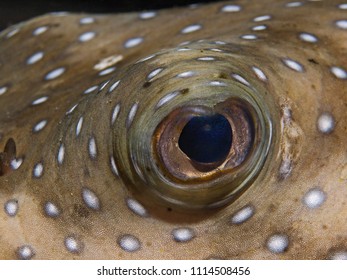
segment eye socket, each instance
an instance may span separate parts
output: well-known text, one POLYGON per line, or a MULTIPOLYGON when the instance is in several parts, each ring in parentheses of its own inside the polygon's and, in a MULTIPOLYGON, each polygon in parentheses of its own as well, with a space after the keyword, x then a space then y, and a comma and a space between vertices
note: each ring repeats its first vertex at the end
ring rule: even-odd
MULTIPOLYGON (((114 156, 118 172, 128 190, 149 209, 155 209, 154 213, 164 213, 166 208, 175 209, 175 213, 201 213, 205 210, 217 209, 236 200, 256 179, 263 167, 272 141, 272 119, 276 114, 276 103, 268 93, 265 85, 249 74, 243 63, 238 56, 231 53, 218 56, 213 66, 205 68, 195 60, 189 60, 174 51, 165 51, 150 63, 161 65, 165 62, 165 70, 151 81, 151 85, 135 90, 131 98, 125 98, 122 106, 124 114, 120 113, 120 119, 132 117, 131 126, 124 126, 122 122, 116 122, 113 127, 114 131, 112 140, 114 156), (185 69, 192 71, 196 71, 197 75, 184 79, 177 79, 176 73, 183 73, 185 69), (229 73, 240 73, 240 77, 247 77, 247 83, 230 77, 229 73), (134 99, 137 109, 135 119, 133 115, 134 99)), ((203 48, 208 54, 214 44, 206 43, 199 43, 191 45, 192 55, 200 56, 203 48)), ((141 64, 133 66, 141 69, 141 64)))
POLYGON ((214 209, 219 208, 237 199, 251 184, 256 178, 264 164, 272 137, 271 123, 266 106, 251 96, 226 92, 220 94, 209 102, 205 99, 195 99, 174 107, 170 110, 156 111, 156 115, 148 114, 132 125, 127 138, 123 140, 127 145, 128 156, 117 162, 127 186, 138 195, 138 199, 148 207, 169 207, 180 212, 191 211, 198 214, 200 209, 214 209), (159 115, 164 112, 170 112, 165 115, 159 115))
POLYGON ((193 211, 201 209, 215 209, 233 201, 247 189, 255 179, 263 166, 271 141, 271 122, 266 110, 250 97, 248 98, 230 95, 224 94, 219 96, 206 105, 206 100, 197 99, 174 108, 160 118, 149 114, 139 122, 134 123, 125 142, 119 143, 127 143, 129 154, 123 161, 118 161, 120 173, 128 175, 123 177, 128 187, 138 195, 138 199, 149 207, 156 207, 160 206, 174 208, 180 211, 193 211), (128 158, 128 167, 122 164, 127 163, 128 158))

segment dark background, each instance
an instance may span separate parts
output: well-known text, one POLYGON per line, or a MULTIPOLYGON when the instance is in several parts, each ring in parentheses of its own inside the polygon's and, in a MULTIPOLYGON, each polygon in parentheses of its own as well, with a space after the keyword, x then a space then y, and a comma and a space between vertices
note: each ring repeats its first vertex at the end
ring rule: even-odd
POLYGON ((178 6, 182 6, 191 4, 209 2, 215 2, 218 0, 139 0, 127 0, 129 1, 121 0, 55 0, 0 0, 0 31, 11 25, 49 12, 63 11, 78 12, 101 13, 112 13, 134 11, 148 10, 166 8, 178 6))

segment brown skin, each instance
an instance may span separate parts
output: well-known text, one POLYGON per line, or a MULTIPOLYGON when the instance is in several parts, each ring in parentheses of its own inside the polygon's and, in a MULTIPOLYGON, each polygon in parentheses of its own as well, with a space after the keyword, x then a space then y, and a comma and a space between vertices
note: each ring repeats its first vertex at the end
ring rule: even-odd
MULTIPOLYGON (((96 22, 90 25, 80 25, 78 20, 86 15, 44 16, 21 24, 19 33, 10 38, 5 38, 11 28, 3 32, 0 38, 0 86, 7 85, 8 91, 0 97, 0 149, 1 155, 0 206, 10 199, 18 199, 18 215, 10 217, 0 210, 0 259, 16 259, 18 246, 30 244, 35 252, 33 259, 196 259, 214 258, 247 259, 324 259, 339 251, 347 251, 346 220, 347 204, 346 171, 347 103, 346 80, 337 79, 329 70, 332 65, 347 68, 347 31, 335 27, 334 21, 345 18, 344 12, 336 8, 338 1, 310 2, 301 7, 289 9, 284 8, 285 1, 239 1, 243 8, 240 13, 221 13, 220 9, 225 3, 211 4, 195 9, 177 9, 160 11, 157 17, 143 21, 135 14, 95 16, 96 22), (190 211, 166 206, 165 202, 147 197, 147 193, 138 193, 137 188, 147 187, 137 176, 127 154, 128 143, 138 143, 130 130, 125 125, 129 111, 134 102, 139 102, 139 108, 133 121, 134 126, 146 117, 150 125, 155 105, 160 98, 177 87, 191 89, 182 98, 188 101, 202 82, 198 77, 178 81, 171 78, 192 68, 203 71, 205 76, 215 80, 218 75, 230 83, 236 83, 230 77, 230 69, 236 70, 254 86, 269 107, 273 124, 273 141, 266 161, 258 176, 236 200, 217 210, 190 211), (233 43, 218 47, 230 54, 208 51, 206 42, 191 45, 194 51, 177 53, 174 48, 183 41, 196 41, 200 39, 233 43), (92 67, 103 59, 115 55, 122 55, 124 59, 116 63, 117 71, 107 77, 100 77, 92 67), (302 202, 303 195, 313 187, 318 187, 326 193, 326 201, 318 209, 308 209, 302 202), (276 233, 286 234, 289 239, 288 249, 282 254, 271 253, 266 247, 267 238, 276 233), (141 241, 141 249, 135 252, 126 252, 118 246, 117 241, 122 234, 132 234, 141 241), (329 135, 318 132, 317 119, 322 112, 330 112, 335 118, 335 128, 329 135), (249 220, 239 225, 230 224, 230 216, 249 203, 255 207, 255 213, 249 220), (176 243, 171 236, 172 229, 183 226, 194 229, 196 237, 187 243, 176 243), (128 196, 137 198, 148 209, 149 217, 140 217, 129 210, 124 201, 128 196), (86 186, 94 191, 100 202, 100 210, 91 210, 82 200, 81 189, 86 186), (264 22, 270 27, 258 33, 249 31, 255 24, 251 19, 264 13, 273 15, 272 20, 264 22), (78 253, 71 253, 64 247, 64 239, 72 234, 84 244, 78 253), (11 137, 15 143, 15 158, 25 158, 19 170, 9 170, 8 164, 14 153, 6 144, 11 137), (104 91, 98 94, 82 95, 83 91, 114 76, 104 91), (62 212, 58 218, 48 218, 43 209, 47 201, 55 203, 62 212), (297 73, 283 64, 280 58, 290 58, 301 63, 305 69, 305 73, 297 73), (223 62, 201 66, 192 61, 192 57, 216 56, 223 62), (159 66, 168 68, 160 79, 146 83, 146 75, 159 66), (44 81, 45 73, 62 66, 66 67, 66 73, 51 81, 44 81), (139 46, 129 49, 123 48, 123 41, 142 35, 146 40, 139 46), (45 58, 33 65, 26 65, 25 60, 40 49, 45 52, 45 58), (299 41, 299 32, 308 32, 318 36, 319 42, 315 44, 299 41), (285 157, 291 158, 292 170, 285 178, 278 172, 285 157), (96 159, 91 159, 88 153, 88 139, 95 136, 98 151, 96 159), (78 35, 91 30, 98 33, 90 42, 78 43, 78 35), (197 23, 204 25, 201 30, 187 34, 180 34, 181 28, 197 23), (110 127, 111 112, 117 103, 121 103, 121 110, 114 127, 110 127), (172 49, 158 58, 134 65, 137 60, 157 52, 172 49), (262 69, 268 78, 267 82, 260 81, 250 69, 254 65, 262 69), (41 178, 33 178, 33 167, 38 161, 44 164, 44 172, 41 178), (65 143, 66 151, 63 164, 59 165, 56 158, 60 143, 65 143), (114 176, 110 167, 109 157, 114 154, 121 177, 114 176), (42 131, 33 134, 32 127, 43 118, 49 121, 42 131), (50 26, 48 31, 36 37, 31 34, 34 29, 44 25, 50 26), (239 35, 255 33, 261 38, 255 41, 241 40, 239 35), (84 120, 81 133, 77 138, 74 131, 78 120, 83 114, 84 120), (121 82, 116 93, 106 94, 108 87, 121 78, 121 82), (49 96, 49 101, 33 107, 30 102, 42 96, 49 96), (70 116, 64 114, 76 103, 80 104, 70 116), (284 108, 291 109, 291 118, 284 117, 284 108)), ((170 113, 164 106, 160 112, 164 116, 170 113)), ((143 124, 141 132, 145 137, 147 129, 143 124)))

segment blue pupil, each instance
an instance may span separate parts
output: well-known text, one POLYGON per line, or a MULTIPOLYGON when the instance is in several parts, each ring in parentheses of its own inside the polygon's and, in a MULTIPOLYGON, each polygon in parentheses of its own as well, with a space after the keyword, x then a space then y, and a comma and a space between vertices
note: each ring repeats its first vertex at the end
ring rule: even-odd
POLYGON ((191 160, 202 163, 213 163, 225 160, 230 150, 232 142, 232 130, 228 120, 222 114, 215 114, 210 116, 197 116, 190 119, 183 129, 178 141, 179 147, 191 160))

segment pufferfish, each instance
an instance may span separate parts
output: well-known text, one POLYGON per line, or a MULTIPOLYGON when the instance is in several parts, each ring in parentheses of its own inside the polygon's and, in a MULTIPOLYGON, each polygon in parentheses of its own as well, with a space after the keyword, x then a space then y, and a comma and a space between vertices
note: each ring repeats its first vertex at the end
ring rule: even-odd
POLYGON ((0 259, 347 259, 347 4, 340 1, 308 1, 240 0, 164 10, 108 15, 55 13, 39 17, 6 29, 0 35, 0 205, 0 259))

